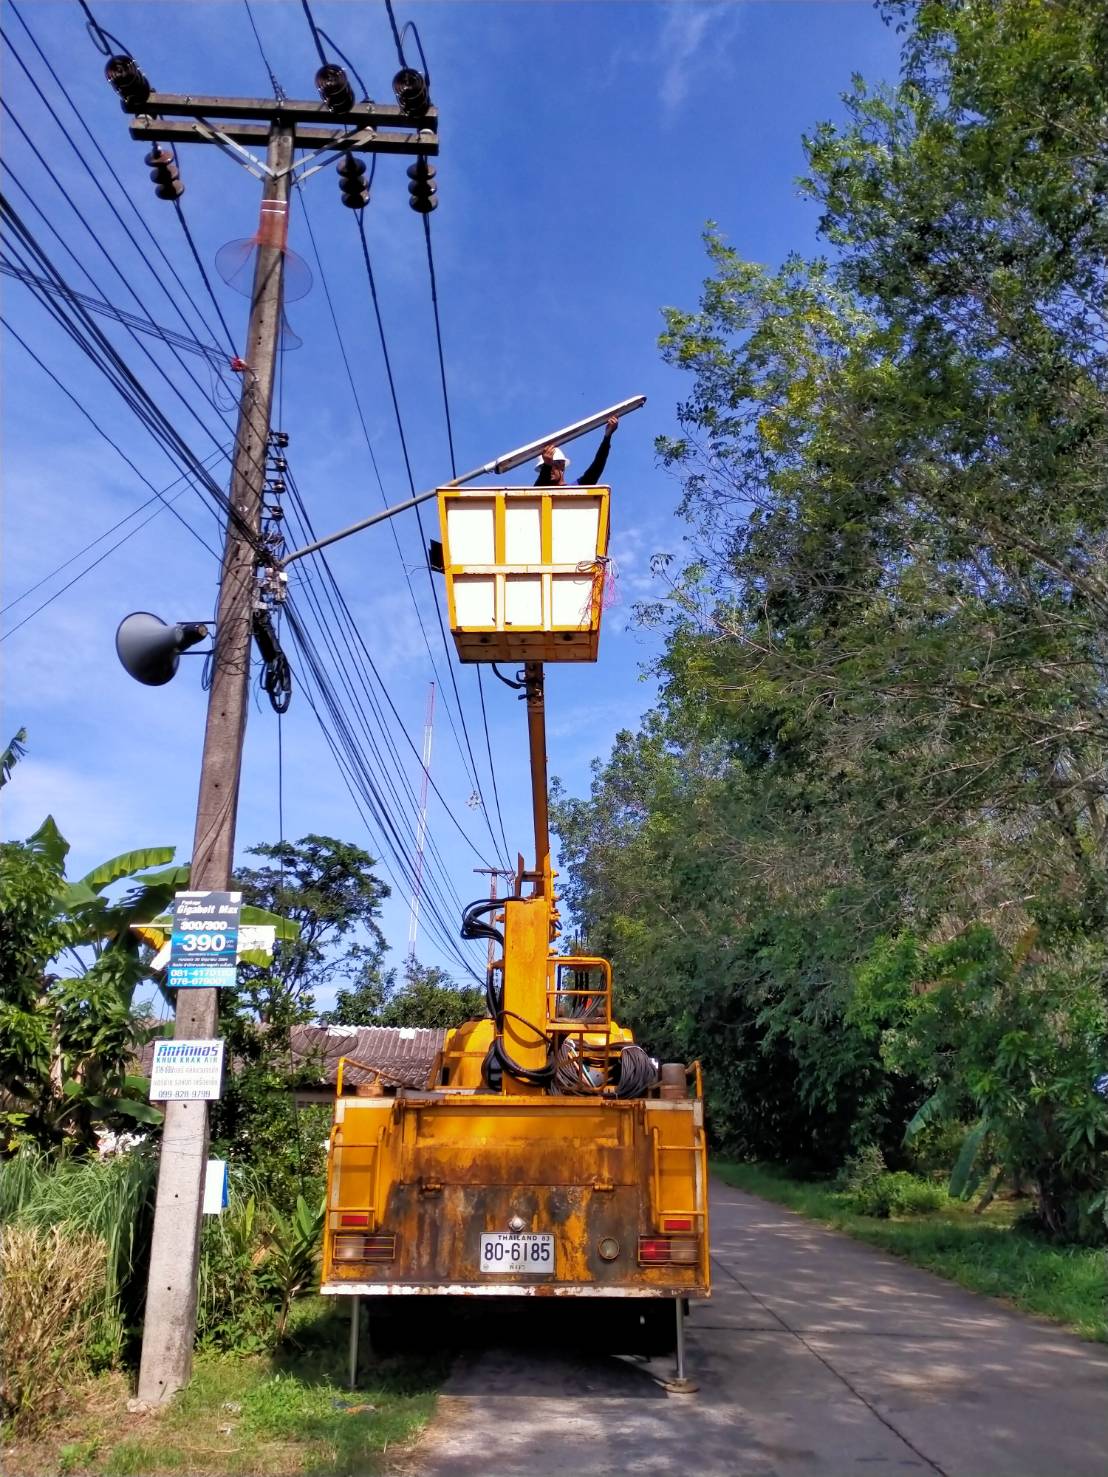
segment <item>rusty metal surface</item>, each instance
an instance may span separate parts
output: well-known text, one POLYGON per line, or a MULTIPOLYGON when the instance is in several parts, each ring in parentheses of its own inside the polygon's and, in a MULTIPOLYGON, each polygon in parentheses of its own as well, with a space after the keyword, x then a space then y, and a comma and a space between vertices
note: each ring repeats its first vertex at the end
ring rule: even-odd
POLYGON ((639 1264, 639 1237, 658 1235, 659 1189, 668 1209, 695 1217, 698 1198, 699 1106, 602 1099, 435 1095, 370 1106, 364 1100, 344 1099, 335 1127, 323 1285, 332 1292, 368 1282, 441 1290, 447 1286, 488 1287, 538 1297, 562 1295, 563 1286, 589 1286, 598 1295, 640 1289, 644 1295, 708 1295, 707 1256, 692 1264, 639 1264), (482 1233, 512 1230, 553 1234, 556 1258, 550 1275, 521 1272, 480 1273, 478 1244, 482 1233), (396 1257, 386 1268, 332 1257, 332 1239, 361 1211, 368 1211, 366 1227, 396 1234, 396 1257), (674 1150, 660 1183, 655 1166, 659 1121, 674 1150), (607 1236, 620 1243, 614 1260, 601 1259, 597 1245, 607 1236))

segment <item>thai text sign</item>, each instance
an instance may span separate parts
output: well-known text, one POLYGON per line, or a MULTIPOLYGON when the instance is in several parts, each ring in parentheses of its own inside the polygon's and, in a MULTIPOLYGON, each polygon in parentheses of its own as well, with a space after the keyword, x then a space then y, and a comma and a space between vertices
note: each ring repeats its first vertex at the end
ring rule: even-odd
POLYGON ((222 1039, 177 1039, 155 1041, 149 1092, 150 1101, 215 1100, 220 1097, 221 1089, 224 1043, 222 1039))
POLYGON ((235 985, 241 899, 241 892, 211 891, 179 892, 175 898, 173 911, 174 917, 167 984, 171 989, 229 987, 235 985))

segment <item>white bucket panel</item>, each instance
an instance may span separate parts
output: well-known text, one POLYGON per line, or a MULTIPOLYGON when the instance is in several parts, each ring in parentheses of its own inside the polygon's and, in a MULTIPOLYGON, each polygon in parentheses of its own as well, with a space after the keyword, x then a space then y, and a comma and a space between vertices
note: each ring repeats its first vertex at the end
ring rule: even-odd
POLYGON ((552 514, 552 563, 574 565, 585 562, 591 563, 596 559, 600 500, 596 498, 576 498, 563 500, 553 499, 552 514))
POLYGON ((450 561, 457 565, 490 565, 495 563, 495 540, 494 505, 492 500, 460 499, 449 504, 447 515, 447 527, 450 561))
POLYGON ((460 628, 495 626, 495 578, 491 576, 456 576, 454 580, 454 602, 456 623, 460 628))
POLYGON ((552 579, 552 626, 557 627, 587 627, 591 624, 594 589, 594 580, 592 576, 566 575, 555 574, 552 579))
POLYGON ((505 582, 505 627, 542 629, 542 577, 537 575, 516 576, 508 575, 505 582))
POLYGON ((542 563, 541 544, 541 502, 537 499, 533 500, 505 499, 505 562, 510 565, 528 564, 535 565, 542 563))

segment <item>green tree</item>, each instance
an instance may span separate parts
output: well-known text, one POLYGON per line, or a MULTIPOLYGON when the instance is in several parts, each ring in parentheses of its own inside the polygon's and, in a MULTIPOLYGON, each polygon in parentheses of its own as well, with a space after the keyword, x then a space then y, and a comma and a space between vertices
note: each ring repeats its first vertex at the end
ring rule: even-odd
MULTIPOLYGON (((1108 33, 1092 0, 963 0, 885 6, 905 35, 901 83, 872 91, 856 78, 844 126, 823 125, 807 140, 808 180, 835 257, 768 268, 745 261, 713 228, 706 239, 712 270, 697 311, 667 310, 662 356, 691 377, 677 435, 659 442, 662 459, 681 476, 694 556, 683 567, 661 560, 669 595, 646 614, 666 629, 661 709, 599 769, 590 800, 560 806, 563 842, 586 863, 573 900, 584 922, 634 968, 671 1022, 718 1022, 705 1053, 721 1072, 726 1124, 758 1124, 768 1103, 821 1103, 854 1139, 889 1137, 927 1100, 939 1069, 922 1050, 891 1066, 888 1040, 852 1010, 857 981, 885 937, 914 937, 925 950, 987 934, 1009 960, 1035 925, 1037 978, 1083 982, 1032 989, 1030 1010, 1044 1038, 1075 1030, 1089 1061, 1056 1065, 1096 1166, 1100 1131, 1085 1067, 1104 1052, 1103 1028, 1082 992, 1108 977, 1099 960, 1108 904, 1105 685, 1108 405, 1108 287, 1103 269, 1108 181, 1102 122, 1108 102, 1108 33), (759 1052, 774 1084, 741 1070, 759 1052)), ((1088 1162, 1031 1133, 1045 1221, 1071 1229, 1088 1207, 1088 1162)), ((981 1105, 979 1074, 997 1070, 999 1039, 958 1053, 951 1041, 969 1027, 951 1015, 952 1040, 928 1036, 937 1059, 955 1062, 963 1108, 981 1105)), ((1050 1094, 1044 1063, 1004 1081, 1050 1094)), ((784 1116, 779 1137, 802 1143, 807 1124, 784 1116)), ((997 969, 991 1001, 1007 999, 1000 981, 1027 976, 997 969)))
POLYGON ((221 1002, 221 1030, 236 1071, 228 1076, 221 1099, 211 1109, 211 1141, 234 1163, 250 1167, 264 1185, 269 1198, 286 1215, 295 1216, 298 1194, 310 1199, 322 1193, 328 1110, 297 1110, 293 1096, 296 1085, 318 1082, 318 1063, 292 1061, 291 1028, 313 1018, 316 991, 341 979, 380 980, 385 943, 377 921, 388 889, 374 874, 375 859, 354 844, 310 834, 293 843, 258 844, 248 855, 265 858, 271 865, 235 874, 245 905, 261 908, 292 923, 297 936, 277 940, 271 963, 240 963, 236 988, 224 992, 221 1002))
POLYGON ((409 956, 404 965, 402 977, 398 983, 394 969, 383 976, 377 971, 359 977, 351 989, 338 991, 334 1008, 320 1016, 320 1024, 433 1028, 452 1027, 486 1013, 485 992, 480 986, 459 986, 440 967, 420 964, 414 956, 409 956))
POLYGON ((952 1192, 971 1194, 985 1172, 986 1143, 1013 1180, 1033 1182, 1041 1225, 1053 1237, 1069 1241, 1102 1240, 1108 1218, 1108 1104, 1093 1087, 1104 1068, 1108 1010, 1103 989, 1104 949, 1077 939, 1042 953, 1036 927, 1012 950, 1001 946, 990 929, 974 926, 949 941, 925 945, 911 935, 879 940, 860 970, 851 1013, 865 1031, 879 1037, 883 1059, 891 1072, 924 1076, 933 1090, 908 1129, 909 1135, 939 1118, 973 1123, 956 1165, 952 1192))
POLYGON ((7 1146, 28 1139, 50 1149, 64 1142, 84 1149, 93 1146, 96 1126, 121 1127, 160 1122, 161 1114, 146 1102, 146 1084, 133 1073, 134 1060, 150 1033, 150 1024, 132 1007, 135 991, 150 975, 150 952, 131 926, 160 913, 179 886, 187 885, 187 868, 162 866, 173 859, 173 848, 150 848, 117 856, 70 884, 63 873, 69 847, 50 816, 28 841, 0 844, 0 1088, 3 1094, 0 1122, 7 1146), (134 885, 113 902, 105 896, 106 889, 129 879, 134 885), (63 963, 76 973, 48 972, 63 963))
POLYGON ((385 947, 379 924, 380 909, 390 890, 375 874, 376 859, 354 844, 319 835, 308 835, 298 841, 257 845, 247 854, 268 859, 269 866, 238 869, 235 885, 242 890, 244 903, 255 905, 293 921, 299 927, 296 939, 279 941, 270 967, 249 966, 240 973, 240 984, 247 1002, 262 1021, 276 1023, 311 1018, 316 990, 352 975, 379 967, 385 947))

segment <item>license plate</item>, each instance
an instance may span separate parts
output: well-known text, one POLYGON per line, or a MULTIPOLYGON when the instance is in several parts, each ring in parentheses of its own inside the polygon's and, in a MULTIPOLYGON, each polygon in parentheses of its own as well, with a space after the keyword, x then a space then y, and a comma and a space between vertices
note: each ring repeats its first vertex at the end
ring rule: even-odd
POLYGON ((551 1274, 554 1269, 554 1236, 549 1234, 482 1233, 480 1237, 479 1271, 483 1273, 510 1272, 532 1274, 551 1274))

